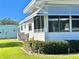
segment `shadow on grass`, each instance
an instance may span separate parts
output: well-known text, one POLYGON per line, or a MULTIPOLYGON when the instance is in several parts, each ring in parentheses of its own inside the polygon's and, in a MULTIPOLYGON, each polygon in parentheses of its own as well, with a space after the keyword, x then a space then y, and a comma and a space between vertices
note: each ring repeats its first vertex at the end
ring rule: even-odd
POLYGON ((0 43, 0 48, 11 47, 19 47, 23 46, 23 43, 21 42, 10 42, 6 43, 0 43))

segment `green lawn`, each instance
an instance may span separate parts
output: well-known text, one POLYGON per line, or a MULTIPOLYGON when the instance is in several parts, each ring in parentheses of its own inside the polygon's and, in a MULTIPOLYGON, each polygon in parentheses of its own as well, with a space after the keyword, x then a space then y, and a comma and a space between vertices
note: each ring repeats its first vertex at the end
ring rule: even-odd
POLYGON ((10 39, 6 40, 0 40, 0 59, 79 59, 79 54, 75 54, 71 55, 73 54, 69 55, 43 55, 41 54, 42 55, 38 54, 33 54, 29 55, 25 53, 20 49, 22 46, 22 42, 20 42, 16 40, 11 40, 13 39, 9 40, 10 39))

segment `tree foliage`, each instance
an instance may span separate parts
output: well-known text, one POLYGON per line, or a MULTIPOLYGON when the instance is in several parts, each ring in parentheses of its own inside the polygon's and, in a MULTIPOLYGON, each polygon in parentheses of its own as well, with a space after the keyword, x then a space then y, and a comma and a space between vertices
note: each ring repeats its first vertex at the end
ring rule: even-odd
POLYGON ((19 23, 16 21, 12 20, 9 18, 5 18, 1 20, 0 19, 0 24, 5 25, 17 25, 19 23))

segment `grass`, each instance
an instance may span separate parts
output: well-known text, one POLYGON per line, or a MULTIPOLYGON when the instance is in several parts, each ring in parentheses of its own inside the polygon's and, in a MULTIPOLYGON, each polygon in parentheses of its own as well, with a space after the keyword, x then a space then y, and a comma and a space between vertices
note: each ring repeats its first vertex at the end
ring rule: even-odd
POLYGON ((79 59, 79 54, 63 55, 49 55, 37 54, 33 54, 29 55, 23 52, 20 48, 22 47, 23 43, 19 41, 15 40, 11 40, 7 39, 8 40, 0 40, 0 59, 79 59))

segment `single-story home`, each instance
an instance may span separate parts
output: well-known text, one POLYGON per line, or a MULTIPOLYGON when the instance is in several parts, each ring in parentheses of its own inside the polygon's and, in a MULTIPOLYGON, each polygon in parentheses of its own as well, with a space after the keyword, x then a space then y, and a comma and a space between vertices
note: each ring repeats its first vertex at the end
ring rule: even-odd
POLYGON ((1 39, 10 38, 17 38, 18 26, 16 25, 0 25, 0 37, 1 39))
MULTIPOLYGON (((32 0, 25 8, 23 11, 23 12, 28 14, 28 16, 19 23, 20 29, 20 34, 25 34, 23 35, 27 36, 28 39, 41 40, 39 41, 52 40, 79 40, 79 0, 32 0)), ((27 38, 22 37, 25 39, 27 38)))

